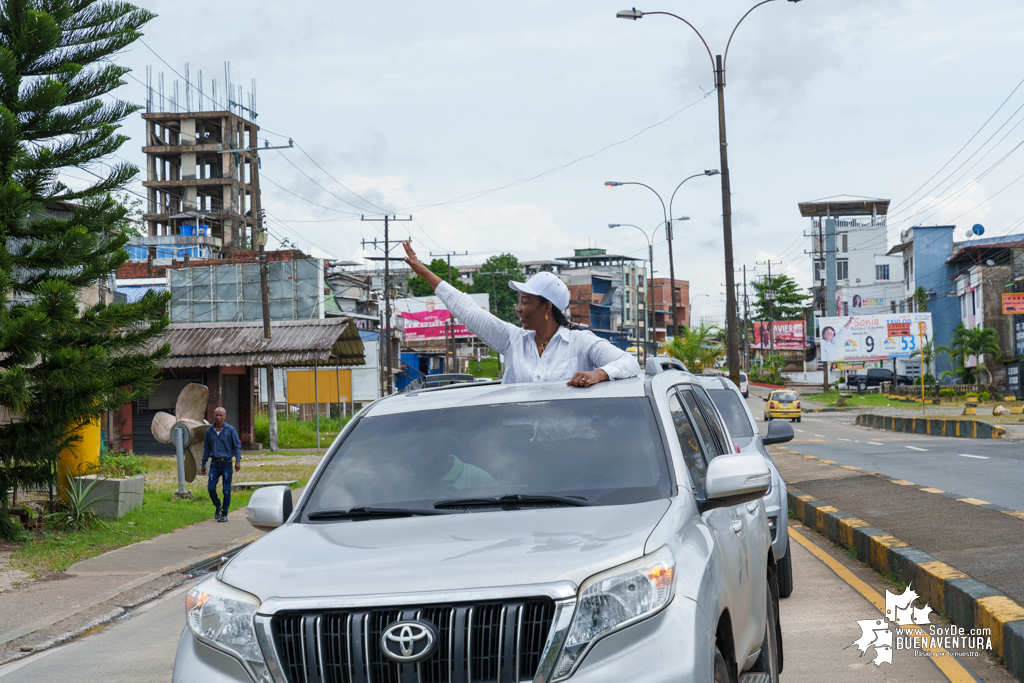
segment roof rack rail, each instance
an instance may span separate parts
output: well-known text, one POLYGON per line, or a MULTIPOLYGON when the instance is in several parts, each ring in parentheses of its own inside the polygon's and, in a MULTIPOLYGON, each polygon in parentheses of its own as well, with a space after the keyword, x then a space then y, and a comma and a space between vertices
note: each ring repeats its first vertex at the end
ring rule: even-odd
POLYGON ((403 389, 403 393, 419 390, 427 387, 471 383, 476 381, 474 375, 463 373, 450 373, 448 374, 439 374, 422 376, 414 379, 403 389))
POLYGON ((649 357, 646 362, 645 370, 645 374, 652 375, 671 370, 676 370, 684 372, 689 372, 680 360, 668 357, 649 357))

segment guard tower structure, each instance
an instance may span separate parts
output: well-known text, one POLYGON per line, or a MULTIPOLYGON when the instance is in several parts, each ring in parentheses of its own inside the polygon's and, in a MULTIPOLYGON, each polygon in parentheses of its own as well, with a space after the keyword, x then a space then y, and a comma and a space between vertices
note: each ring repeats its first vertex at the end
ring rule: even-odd
POLYGON ((190 256, 194 258, 212 258, 251 247, 259 204, 259 174, 256 151, 259 127, 255 123, 229 111, 201 112, 150 112, 142 115, 146 125, 146 143, 143 150, 147 157, 147 208, 144 217, 147 227, 147 237, 140 240, 152 258, 190 256))

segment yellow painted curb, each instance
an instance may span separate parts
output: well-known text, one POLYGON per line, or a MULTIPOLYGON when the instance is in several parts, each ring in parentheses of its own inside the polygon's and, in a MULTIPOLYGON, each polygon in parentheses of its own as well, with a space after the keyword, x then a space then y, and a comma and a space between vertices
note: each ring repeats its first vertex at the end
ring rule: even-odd
POLYGON ((994 651, 1001 657, 1003 656, 1003 628, 1004 624, 1015 621, 1024 620, 1024 608, 1007 596, 991 596, 977 599, 975 603, 975 628, 990 628, 994 651))
POLYGON ((945 582, 952 579, 969 578, 967 574, 941 561, 921 563, 917 565, 920 572, 916 575, 914 583, 915 589, 935 611, 941 613, 945 612, 945 582))
POLYGON ((869 554, 869 564, 880 571, 885 571, 889 570, 888 554, 890 548, 894 548, 907 547, 909 544, 891 535, 870 537, 869 554))
POLYGON ((1010 510, 1002 511, 1002 512, 1008 515, 1019 519, 1024 520, 1024 512, 1010 510))
POLYGON ((834 461, 822 459, 819 461, 826 464, 836 464, 836 462, 834 461))
POLYGON ((815 501, 818 499, 808 494, 796 497, 794 504, 794 513, 797 518, 801 519, 805 519, 806 513, 806 509, 805 502, 815 501))
POLYGON ((854 546, 854 529, 869 526, 867 522, 858 518, 852 517, 838 520, 838 527, 840 542, 843 546, 848 548, 854 546))
POLYGON ((935 488, 929 487, 925 487, 918 490, 931 493, 944 493, 945 491, 935 488))
POLYGON ((838 509, 832 506, 822 506, 815 509, 815 528, 820 531, 823 531, 827 529, 827 514, 829 513, 838 512, 838 509))
POLYGON ((905 480, 891 480, 890 479, 891 483, 903 486, 913 486, 914 484, 915 483, 905 480))
POLYGON ((860 467, 850 466, 841 466, 841 468, 854 471, 860 471, 860 467))
POLYGON ((980 499, 974 498, 962 498, 960 499, 956 499, 960 502, 965 502, 974 505, 987 505, 991 503, 980 499))

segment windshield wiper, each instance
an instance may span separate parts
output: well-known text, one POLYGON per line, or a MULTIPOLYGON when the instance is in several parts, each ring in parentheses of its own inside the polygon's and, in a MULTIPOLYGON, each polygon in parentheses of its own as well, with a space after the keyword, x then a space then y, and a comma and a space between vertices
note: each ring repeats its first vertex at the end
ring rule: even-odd
POLYGON ((435 508, 440 509, 462 507, 526 505, 541 503, 552 503, 577 507, 598 505, 581 496, 566 496, 542 494, 508 494, 498 497, 465 498, 441 500, 434 503, 435 508))
POLYGON ((456 514, 460 511, 451 511, 435 509, 384 507, 357 506, 347 509, 325 510, 313 512, 306 515, 309 520, 344 519, 357 519, 379 517, 431 516, 449 514, 456 514))

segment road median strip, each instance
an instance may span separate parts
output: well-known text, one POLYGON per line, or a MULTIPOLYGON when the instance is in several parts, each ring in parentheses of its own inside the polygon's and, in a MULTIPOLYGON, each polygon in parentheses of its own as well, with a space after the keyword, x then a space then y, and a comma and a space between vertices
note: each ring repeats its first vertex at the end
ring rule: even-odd
POLYGON ((993 650, 1013 675, 1024 682, 1024 607, 999 591, 970 577, 965 573, 908 544, 900 539, 813 496, 791 487, 788 492, 789 507, 796 519, 835 542, 855 552, 858 559, 880 572, 894 574, 905 580, 937 612, 945 615, 964 629, 990 628, 993 650))
POLYGON ((936 436, 987 439, 997 439, 1006 434, 1006 428, 977 420, 965 420, 945 418, 908 417, 862 413, 856 416, 856 424, 876 429, 936 436))

